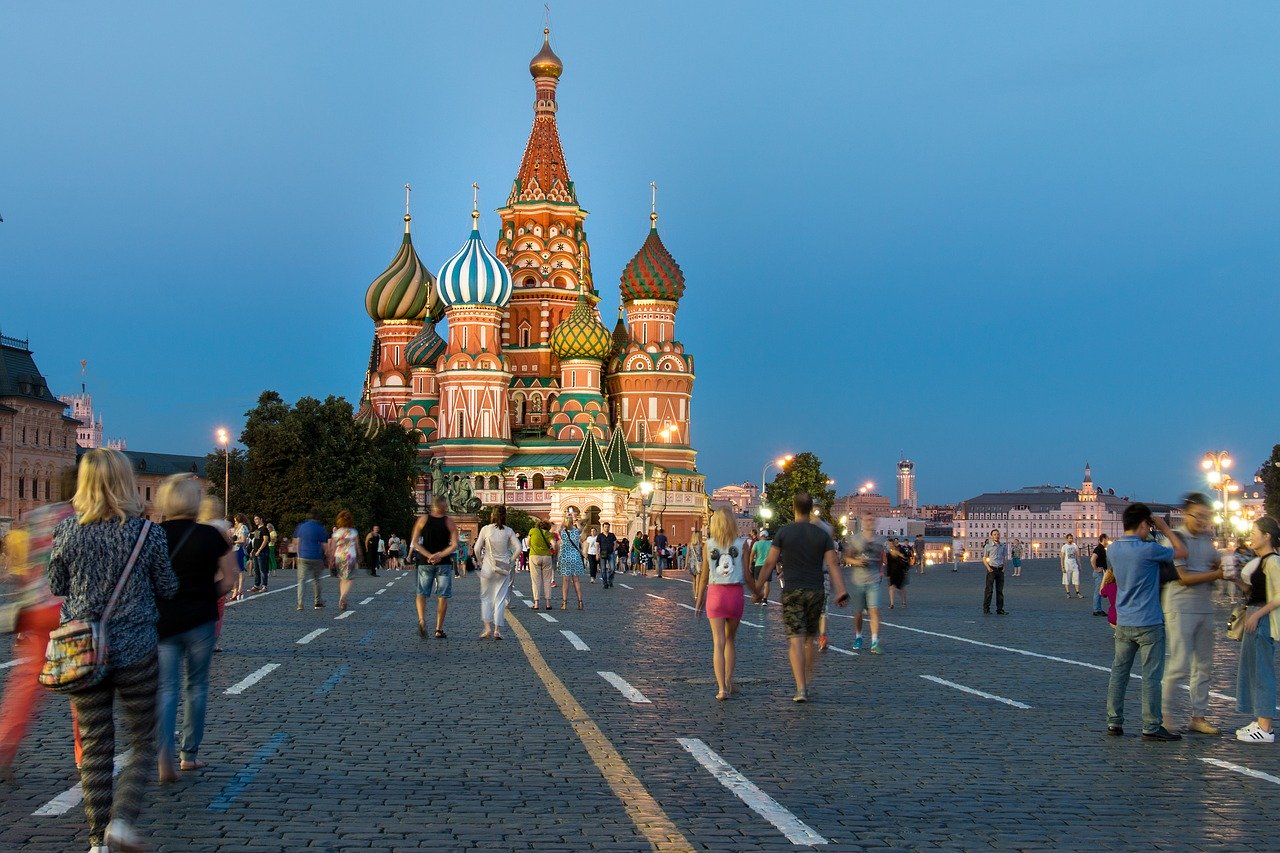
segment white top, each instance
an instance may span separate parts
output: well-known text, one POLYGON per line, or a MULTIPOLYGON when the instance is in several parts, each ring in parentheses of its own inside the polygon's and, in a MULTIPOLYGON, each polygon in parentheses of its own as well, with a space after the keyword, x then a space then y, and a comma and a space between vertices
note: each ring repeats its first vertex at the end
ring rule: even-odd
POLYGON ((1067 567, 1074 566, 1078 568, 1078 557, 1079 553, 1078 546, 1073 543, 1065 543, 1061 549, 1061 558, 1063 565, 1067 567))
POLYGON ((515 556, 521 549, 519 538, 510 526, 499 527, 492 523, 482 528, 477 535, 475 545, 475 556, 483 568, 493 568, 490 558, 507 561, 508 565, 514 563, 515 556))
POLYGON ((597 536, 591 535, 586 538, 585 542, 586 554, 590 556, 598 556, 598 541, 597 536))
POLYGON ((390 550, 399 550, 401 546, 401 541, 398 536, 393 535, 389 538, 388 542, 388 546, 390 550))
POLYGON ((709 561, 709 584, 740 584, 744 581, 743 558, 746 553, 746 538, 739 537, 726 546, 722 546, 713 539, 708 538, 706 545, 709 561))

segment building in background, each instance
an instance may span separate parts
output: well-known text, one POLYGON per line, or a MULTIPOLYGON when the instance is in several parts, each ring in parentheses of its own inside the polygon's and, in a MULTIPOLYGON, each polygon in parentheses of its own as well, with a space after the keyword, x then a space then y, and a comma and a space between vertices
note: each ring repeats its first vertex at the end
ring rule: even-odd
POLYGON ((732 507, 735 514, 753 516, 757 511, 760 505, 760 489, 756 484, 749 482, 744 482, 740 484, 727 485, 716 488, 710 496, 714 508, 717 502, 728 502, 732 507))
POLYGON ((95 414, 92 395, 88 393, 84 377, 88 362, 82 359, 80 363, 82 380, 80 394, 61 394, 58 399, 70 408, 70 416, 81 423, 77 430, 76 442, 79 447, 85 449, 94 449, 106 446, 112 449, 124 450, 128 447, 125 439, 115 439, 104 442, 104 426, 101 414, 95 414))
POLYGON ((899 508, 914 510, 918 504, 915 480, 914 462, 904 457, 897 464, 897 504, 899 508))
POLYGON ((890 501, 888 497, 871 492, 860 492, 838 497, 833 504, 832 514, 836 518, 846 517, 851 520, 870 515, 878 518, 891 516, 891 510, 890 501))

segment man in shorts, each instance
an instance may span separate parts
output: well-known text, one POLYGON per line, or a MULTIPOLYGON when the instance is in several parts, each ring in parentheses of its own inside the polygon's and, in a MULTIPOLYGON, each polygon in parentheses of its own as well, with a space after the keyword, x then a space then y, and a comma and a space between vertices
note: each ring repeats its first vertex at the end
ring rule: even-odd
POLYGON ((871 636, 870 653, 878 655, 882 653, 878 634, 879 626, 879 610, 882 587, 882 565, 884 557, 884 546, 874 538, 874 517, 864 516, 861 521, 861 530, 847 538, 844 551, 844 562, 853 568, 851 595, 853 611, 853 624, 855 636, 853 649, 857 650, 863 648, 863 610, 869 614, 871 636))
POLYGON ((1062 547, 1060 553, 1060 561, 1062 573, 1062 583, 1068 599, 1072 598, 1071 585, 1076 586, 1075 598, 1083 598, 1080 587, 1079 556, 1079 550, 1072 534, 1067 534, 1065 543, 1062 547))
MULTIPOLYGON (((756 581, 764 567, 771 545, 768 530, 762 530, 759 539, 752 545, 752 581, 756 581)), ((770 591, 769 584, 765 582, 759 601, 760 606, 767 606, 770 591)))
POLYGON ((443 497, 436 496, 431 499, 429 515, 418 516, 411 534, 409 548, 416 564, 417 593, 415 602, 418 620, 419 637, 424 637, 426 632, 425 621, 426 599, 434 594, 437 598, 435 638, 445 638, 444 624, 454 576, 453 557, 458 548, 458 530, 454 520, 447 515, 447 503, 443 497))
POLYGON ((794 521, 780 529, 774 538, 760 576, 753 583, 757 602, 781 558, 785 585, 782 598, 783 616, 789 643, 789 660, 796 686, 793 702, 807 702, 807 690, 812 681, 817 657, 816 641, 825 607, 824 572, 829 575, 837 605, 843 607, 849 599, 837 565, 835 544, 829 532, 810 521, 813 510, 813 499, 807 492, 797 492, 793 499, 794 521))

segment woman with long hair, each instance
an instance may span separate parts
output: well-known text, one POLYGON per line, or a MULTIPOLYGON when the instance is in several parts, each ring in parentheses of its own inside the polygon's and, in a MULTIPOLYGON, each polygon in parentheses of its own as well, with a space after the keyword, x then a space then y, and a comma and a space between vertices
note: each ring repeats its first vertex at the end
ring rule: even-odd
POLYGON ((1237 730, 1237 740, 1255 743, 1273 743, 1275 739, 1272 723, 1277 706, 1277 686, 1274 662, 1276 643, 1280 638, 1280 620, 1273 613, 1280 605, 1280 559, 1276 552, 1280 544, 1280 523, 1268 516, 1263 516, 1253 524, 1251 550, 1257 555, 1242 569, 1238 580, 1248 609, 1240 649, 1237 683, 1237 706, 1239 711, 1253 715, 1256 721, 1237 730))
POLYGON ((632 552, 639 572, 647 578, 653 558, 653 547, 645 531, 640 531, 635 535, 632 545, 632 552))
POLYGON ((477 535, 475 551, 480 568, 481 614, 484 629, 479 638, 502 640, 501 629, 505 627, 505 612, 512 583, 517 556, 521 549, 520 539, 506 521, 506 506, 498 506, 492 510, 489 524, 482 528, 477 535))
POLYGON ((339 579, 339 608, 341 613, 347 609, 348 594, 352 584, 352 575, 360 564, 362 556, 362 549, 358 532, 354 527, 354 516, 350 511, 343 509, 336 515, 335 526, 331 537, 333 560, 339 579))
POLYGON ((158 673, 157 598, 170 598, 180 589, 170 563, 164 530, 143 520, 133 468, 124 454, 107 448, 88 451, 81 460, 73 504, 76 514, 56 527, 47 575, 52 593, 63 597, 64 620, 100 620, 138 543, 142 547, 104 628, 110 639, 111 666, 104 678, 94 685, 71 694, 84 741, 80 777, 91 846, 125 852, 141 849, 142 842, 135 825, 153 779, 156 763, 156 704, 158 673), (113 716, 118 706, 131 757, 120 774, 119 793, 116 797, 113 769, 116 748, 113 716))
MULTIPOLYGON (((231 523, 224 516, 225 506, 222 500, 216 496, 206 494, 201 501, 197 522, 216 528, 228 542, 232 559, 236 559, 231 540, 231 523)), ((233 577, 232 583, 232 592, 221 596, 217 601, 218 617, 215 627, 215 645, 213 650, 216 654, 221 652, 220 639, 222 633, 226 605, 228 600, 234 600, 234 586, 236 582, 233 577)))
POLYGON ((239 567, 228 543, 219 529, 197 522, 203 491, 198 481, 186 473, 167 477, 158 491, 156 506, 165 519, 162 525, 168 539, 170 562, 180 584, 175 597, 158 603, 159 617, 157 628, 159 638, 158 745, 159 778, 162 783, 177 781, 179 768, 188 772, 206 766, 197 756, 203 737, 208 694, 209 672, 217 635, 218 601, 231 589, 239 567), (177 750, 176 725, 179 685, 185 667, 186 678, 181 682, 184 712, 181 751, 177 750))
POLYGON ((695 586, 695 609, 701 609, 705 602, 707 616, 710 622, 713 645, 713 667, 718 687, 716 699, 722 701, 733 693, 733 672, 736 661, 735 637, 744 609, 744 581, 747 571, 748 552, 746 539, 737 535, 737 523, 730 509, 722 507, 713 514, 710 521, 708 538, 702 550, 701 563, 695 586))
POLYGON ((561 610, 567 610, 569 580, 571 580, 577 597, 577 606, 579 610, 584 609, 581 580, 585 572, 585 561, 582 551, 581 532, 573 515, 567 515, 564 521, 559 540, 558 551, 559 573, 562 579, 561 587, 562 603, 561 610))

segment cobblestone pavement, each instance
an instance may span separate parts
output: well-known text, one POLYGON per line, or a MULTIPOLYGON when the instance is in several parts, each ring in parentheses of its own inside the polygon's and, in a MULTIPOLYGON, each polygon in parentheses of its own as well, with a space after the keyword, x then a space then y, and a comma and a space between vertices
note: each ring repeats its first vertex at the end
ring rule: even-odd
MULTIPOLYGON (((335 607, 297 612, 289 585, 229 608, 221 654, 215 657, 203 757, 211 766, 153 792, 140 823, 157 850, 672 850, 775 851, 817 844, 829 849, 1275 850, 1278 823, 1270 804, 1280 795, 1280 751, 1197 735, 1171 745, 1140 741, 1137 679, 1130 684, 1127 737, 1105 738, 1104 702, 1112 646, 1106 620, 1090 616, 1091 600, 1064 599, 1054 564, 1042 560, 1007 582, 1007 617, 982 615, 980 566, 911 575, 909 608, 884 609, 883 655, 852 654, 848 612, 832 618, 831 640, 808 705, 793 705, 780 608, 749 605, 738 639, 738 696, 716 703, 706 619, 691 612, 687 581, 619 576, 615 589, 586 584, 586 609, 541 611, 528 609, 529 575, 517 575, 507 640, 480 642, 477 578, 456 580, 445 640, 417 638, 411 575, 397 572, 357 580, 351 615, 340 620, 335 607), (225 692, 270 664, 279 665, 237 694, 225 692)), ((64 699, 50 695, 12 783, 0 783, 0 850, 87 850, 64 699)), ((1234 709, 1235 643, 1219 640, 1210 717, 1228 732, 1247 721, 1234 709)), ((7 638, 0 647, 0 664, 12 659, 7 638)))

